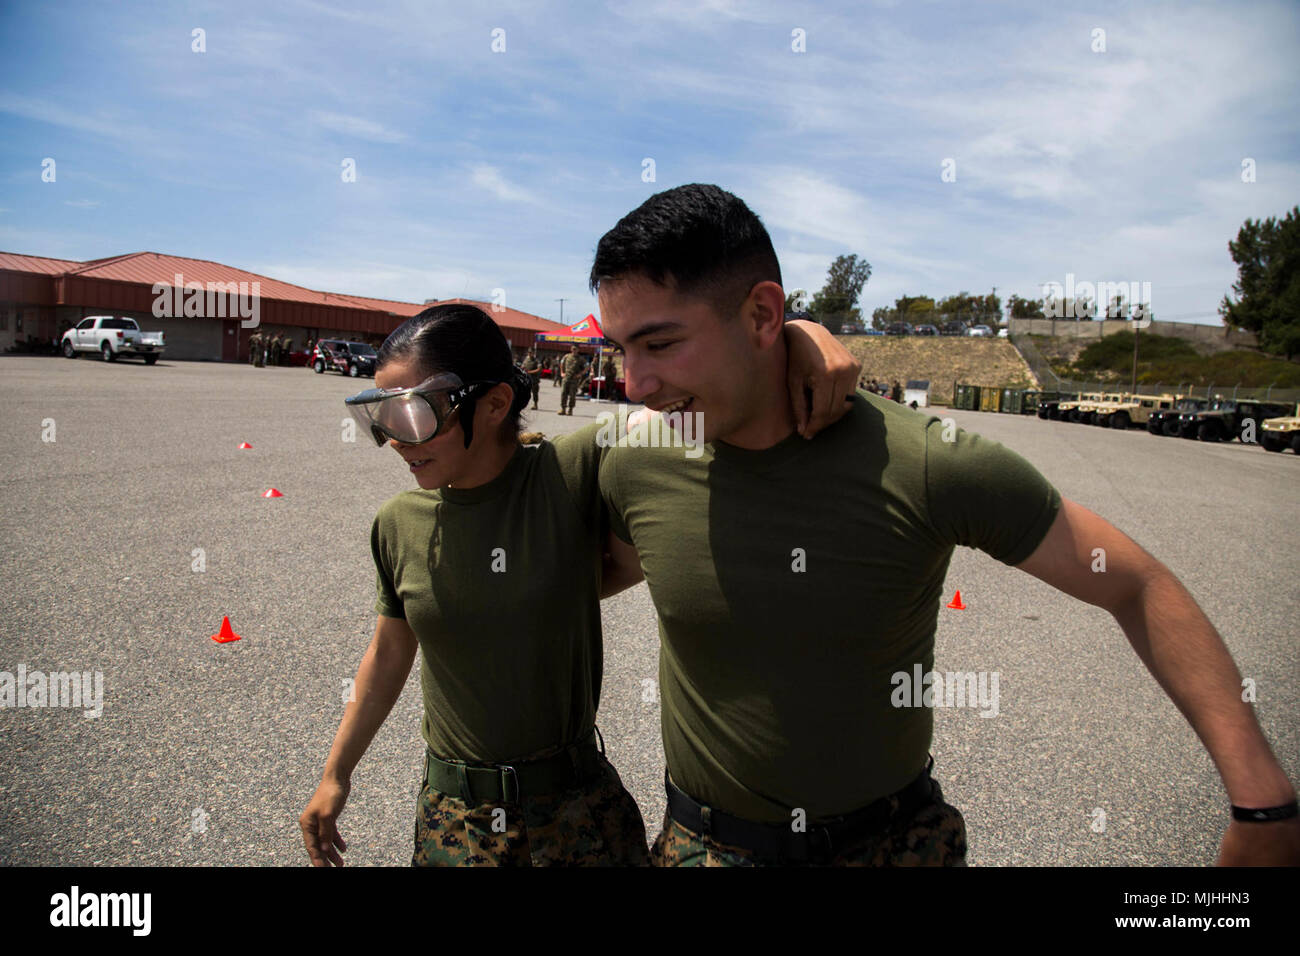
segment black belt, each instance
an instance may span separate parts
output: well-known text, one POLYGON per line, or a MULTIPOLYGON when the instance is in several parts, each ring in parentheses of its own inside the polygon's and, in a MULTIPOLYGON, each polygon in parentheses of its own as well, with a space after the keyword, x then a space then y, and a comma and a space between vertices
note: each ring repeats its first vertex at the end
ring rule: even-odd
POLYGON ((895 793, 878 799, 861 809, 844 816, 808 825, 805 832, 793 832, 791 824, 766 824, 754 822, 702 805, 672 783, 665 770, 668 812, 673 820, 690 830, 709 837, 715 842, 743 848, 760 860, 777 863, 829 863, 838 851, 872 832, 881 830, 894 816, 905 817, 930 800, 933 787, 930 772, 934 762, 931 755, 925 769, 911 782, 895 793), (893 799, 898 801, 897 811, 893 809, 893 799))
POLYGON ((557 793, 580 786, 603 773, 603 739, 599 751, 595 743, 597 730, 581 741, 545 758, 506 765, 473 765, 441 758, 426 749, 425 783, 434 790, 458 797, 471 806, 488 803, 517 802, 522 794, 532 796, 557 793))

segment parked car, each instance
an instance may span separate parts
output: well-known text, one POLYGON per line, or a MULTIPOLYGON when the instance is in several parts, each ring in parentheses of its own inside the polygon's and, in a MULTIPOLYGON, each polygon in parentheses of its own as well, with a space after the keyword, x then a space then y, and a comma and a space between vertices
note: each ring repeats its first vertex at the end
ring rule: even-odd
POLYGON ((863 334, 871 336, 882 336, 886 334, 883 330, 874 328, 864 328, 863 334))
POLYGON ((311 358, 311 364, 315 372, 319 374, 329 370, 353 377, 374 375, 377 355, 373 347, 366 343, 342 340, 322 340, 316 343, 311 358))
POLYGON ((61 341, 62 352, 68 358, 75 358, 80 352, 98 352, 104 362, 113 361, 122 356, 139 356, 149 365, 154 365, 165 347, 163 332, 142 332, 134 319, 120 316, 94 316, 84 318, 72 329, 66 330, 61 341))
POLYGON ((890 324, 885 330, 885 335, 911 335, 913 330, 911 325, 906 322, 899 321, 890 324))
POLYGON ((967 332, 967 324, 958 320, 953 320, 944 324, 941 329, 941 334, 947 336, 964 336, 967 332))
POLYGON ((929 324, 923 324, 915 327, 913 334, 927 336, 937 336, 939 333, 938 329, 933 325, 929 324))
POLYGON ((993 331, 989 326, 982 324, 971 326, 967 331, 967 335, 971 337, 992 337, 993 331))

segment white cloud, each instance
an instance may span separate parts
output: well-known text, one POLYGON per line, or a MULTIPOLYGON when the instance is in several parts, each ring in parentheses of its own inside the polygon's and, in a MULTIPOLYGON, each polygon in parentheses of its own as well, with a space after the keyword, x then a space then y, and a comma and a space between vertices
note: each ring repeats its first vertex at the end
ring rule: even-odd
POLYGON ((474 185, 491 193, 499 200, 506 202, 519 202, 534 203, 538 201, 531 193, 524 189, 506 181, 498 168, 485 164, 477 164, 471 167, 471 180, 474 185))
POLYGON ((310 115, 311 120, 319 126, 350 137, 383 143, 401 143, 407 140, 407 135, 399 131, 391 130, 381 124, 359 117, 317 110, 313 110, 310 115))

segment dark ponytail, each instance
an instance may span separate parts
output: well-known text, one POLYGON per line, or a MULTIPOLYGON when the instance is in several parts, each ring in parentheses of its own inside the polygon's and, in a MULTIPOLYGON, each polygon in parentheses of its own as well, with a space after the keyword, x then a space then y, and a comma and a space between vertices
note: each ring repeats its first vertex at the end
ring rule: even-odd
MULTIPOLYGON (((390 334, 378 351, 376 369, 396 360, 413 360, 423 379, 442 372, 455 373, 466 385, 478 382, 505 382, 513 388, 514 399, 503 427, 503 435, 516 436, 521 426, 520 417, 531 395, 530 376, 516 365, 509 345, 499 326, 479 308, 466 304, 434 305, 406 321, 390 334)), ((462 401, 460 418, 467 449, 473 440, 473 424, 477 394, 462 401)))

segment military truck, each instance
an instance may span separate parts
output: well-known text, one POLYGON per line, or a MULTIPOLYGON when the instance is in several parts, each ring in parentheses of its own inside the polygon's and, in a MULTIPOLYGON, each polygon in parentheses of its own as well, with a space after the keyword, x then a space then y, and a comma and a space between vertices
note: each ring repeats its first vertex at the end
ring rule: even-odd
POLYGON ((1122 430, 1126 430, 1134 424, 1146 426, 1152 413, 1158 410, 1166 410, 1172 408, 1177 400, 1183 396, 1164 394, 1157 396, 1128 395, 1123 400, 1099 406, 1096 412, 1096 424, 1122 430))
POLYGON ((1099 401, 1081 401, 1072 420, 1087 424, 1098 424, 1100 411, 1108 406, 1118 404, 1131 396, 1126 393, 1104 393, 1099 401))
POLYGON ((1081 404, 1097 402, 1103 400, 1103 393, 1082 393, 1077 399, 1060 402, 1058 406, 1059 418, 1075 422, 1079 422, 1079 411, 1081 404))
POLYGON ((1079 402, 1101 402, 1101 392, 1084 392, 1068 399, 1063 394, 1060 400, 1052 410, 1048 411, 1048 419, 1063 419, 1073 421, 1070 417, 1079 407, 1079 402))
POLYGON ((1171 408, 1153 410, 1147 419, 1146 426, 1149 433, 1159 436, 1172 436, 1179 433, 1179 416, 1184 413, 1193 413, 1204 409, 1208 403, 1208 399, 1187 397, 1178 399, 1171 408))
POLYGON ((1217 399, 1205 410, 1189 415, 1180 415, 1180 435, 1185 438, 1194 438, 1206 442, 1229 441, 1242 438, 1244 430, 1250 428, 1257 442, 1260 423, 1269 418, 1281 417, 1291 410, 1288 405, 1250 400, 1217 399), (1248 423, 1254 424, 1251 429, 1248 423))
POLYGON ((1272 418, 1264 420, 1258 434, 1260 443, 1267 451, 1280 452, 1289 447, 1300 456, 1300 405, 1291 410, 1291 414, 1282 417, 1272 418))
POLYGON ((1038 402, 1037 411, 1038 417, 1044 419, 1059 419, 1059 405, 1062 400, 1068 401, 1077 398, 1077 393, 1058 391, 1045 392, 1040 395, 1038 402))

